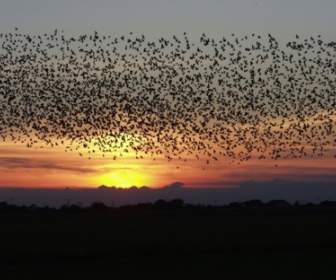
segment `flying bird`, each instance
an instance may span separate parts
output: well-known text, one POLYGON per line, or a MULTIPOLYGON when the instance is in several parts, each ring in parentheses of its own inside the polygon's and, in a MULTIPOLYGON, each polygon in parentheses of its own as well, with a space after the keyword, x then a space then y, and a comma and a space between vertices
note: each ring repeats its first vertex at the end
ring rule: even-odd
POLYGON ((57 29, 53 33, 37 34, 23 33, 16 27, 14 32, 0 33, 0 135, 2 140, 23 143, 30 147, 42 142, 45 146, 53 147, 67 143, 66 150, 78 151, 79 155, 89 157, 111 153, 115 158, 134 151, 136 158, 164 156, 167 160, 182 159, 193 156, 198 160, 205 159, 206 164, 224 157, 236 162, 248 161, 252 158, 270 159, 320 157, 335 150, 336 138, 335 122, 336 118, 336 42, 325 42, 321 36, 304 38, 298 35, 292 40, 283 45, 271 34, 264 37, 254 33, 248 36, 239 37, 235 34, 216 40, 203 33, 196 44, 186 34, 150 40, 143 34, 130 33, 119 37, 97 33, 70 36, 57 29))

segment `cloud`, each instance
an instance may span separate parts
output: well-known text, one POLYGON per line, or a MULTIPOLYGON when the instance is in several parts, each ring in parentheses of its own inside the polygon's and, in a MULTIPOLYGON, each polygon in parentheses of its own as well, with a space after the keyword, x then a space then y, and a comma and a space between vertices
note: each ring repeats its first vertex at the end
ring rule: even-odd
POLYGON ((231 169, 227 172, 222 172, 222 180, 217 180, 223 182, 240 182, 250 180, 261 180, 261 181, 274 179, 275 178, 280 178, 297 181, 308 181, 312 180, 325 181, 336 181, 336 167, 326 166, 296 166, 284 165, 277 167, 268 166, 253 166, 245 167, 241 168, 231 169))
POLYGON ((112 205, 116 206, 152 202, 162 199, 167 200, 177 199, 182 199, 187 203, 211 205, 221 205, 239 201, 246 201, 254 199, 259 199, 263 201, 268 201, 278 199, 283 199, 293 203, 296 201, 316 203, 327 200, 336 200, 336 185, 325 182, 295 182, 284 180, 271 180, 266 182, 248 181, 240 184, 240 187, 232 188, 210 188, 205 185, 201 188, 186 188, 174 183, 167 186, 180 186, 177 188, 164 188, 156 189, 144 188, 138 189, 134 188, 130 189, 109 188, 81 189, 83 188, 65 189, 55 189, 35 188, 31 189, 19 188, 0 188, 0 196, 2 201, 7 201, 14 204, 21 205, 46 205, 58 207, 69 201, 87 206, 95 202, 100 201, 107 205, 112 205))
POLYGON ((72 172, 79 173, 93 173, 97 172, 97 170, 93 168, 73 166, 69 166, 65 164, 62 164, 46 160, 38 160, 21 157, 0 157, 0 168, 13 169, 40 169, 55 170, 72 172))
POLYGON ((177 190, 183 188, 184 184, 185 183, 179 182, 175 182, 173 183, 172 183, 163 187, 164 189, 177 190))

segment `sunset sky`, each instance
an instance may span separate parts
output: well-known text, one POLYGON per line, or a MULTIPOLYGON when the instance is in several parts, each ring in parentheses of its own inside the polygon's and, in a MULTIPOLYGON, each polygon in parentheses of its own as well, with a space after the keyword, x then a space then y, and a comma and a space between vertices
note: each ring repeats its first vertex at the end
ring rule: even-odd
POLYGON ((335 159, 331 156, 320 159, 275 160, 251 160, 245 163, 231 163, 224 159, 217 162, 213 162, 208 165, 194 159, 190 159, 185 162, 176 160, 169 162, 165 159, 158 159, 154 160, 150 158, 136 159, 130 156, 113 161, 112 156, 100 157, 89 159, 80 157, 76 152, 64 152, 63 148, 27 148, 22 144, 1 144, 0 151, 0 186, 39 187, 96 187, 102 185, 123 187, 138 186, 162 187, 176 181, 183 182, 186 186, 197 187, 228 187, 237 186, 242 182, 251 180, 258 181, 270 181, 274 179, 280 179, 292 181, 311 181, 336 182, 336 175, 335 159))
MULTIPOLYGON (((2 0, 0 6, 0 32, 11 32, 15 26, 26 32, 50 32, 56 28, 64 29, 67 34, 87 33, 96 30, 114 35, 126 33, 132 31, 143 33, 153 37, 180 33, 185 31, 196 37, 203 31, 215 37, 224 34, 236 33, 244 35, 253 32, 276 34, 280 38, 285 40, 297 34, 310 35, 321 34, 330 40, 336 40, 335 26, 336 20, 334 13, 336 9, 336 2, 332 0, 315 1, 311 0, 211 0, 207 1, 195 0, 146 0, 142 1, 132 0, 98 0, 94 1, 82 0, 61 0, 57 1, 41 0, 22 1, 16 0, 2 0)), ((0 143, 0 187, 95 187, 102 185, 122 187, 139 186, 161 187, 179 181, 190 187, 224 187, 237 186, 242 182, 251 180, 260 181, 268 181, 276 178, 298 181, 325 181, 336 182, 336 168, 334 155, 330 153, 321 158, 282 160, 259 160, 255 159, 242 163, 232 163, 223 158, 209 164, 191 158, 186 161, 175 160, 170 162, 162 158, 153 159, 146 155, 144 159, 137 159, 131 154, 113 161, 113 155, 107 155, 103 158, 98 156, 91 159, 79 156, 77 152, 65 152, 65 146, 38 148, 40 147, 27 148, 25 144, 20 144, 8 141, 0 143)))

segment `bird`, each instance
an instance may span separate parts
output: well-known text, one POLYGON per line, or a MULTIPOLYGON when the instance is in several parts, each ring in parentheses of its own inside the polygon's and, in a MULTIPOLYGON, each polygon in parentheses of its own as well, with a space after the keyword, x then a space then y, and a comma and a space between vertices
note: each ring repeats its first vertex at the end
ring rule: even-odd
POLYGON ((235 32, 216 40, 204 33, 194 42, 185 31, 181 37, 177 34, 150 40, 143 34, 131 33, 116 37, 95 31, 90 34, 68 35, 62 30, 55 29, 53 33, 25 33, 16 28, 12 32, 0 33, 0 136, 3 141, 23 143, 29 148, 42 144, 49 147, 64 146, 66 151, 77 151, 79 156, 89 158, 111 154, 113 161, 133 151, 137 159, 141 159, 146 155, 154 159, 162 156, 168 160, 194 158, 208 163, 224 159, 240 163, 254 158, 260 160, 317 157, 329 156, 335 148, 336 140, 336 84, 335 74, 336 42, 325 41, 321 35, 305 37, 296 34, 295 39, 281 45, 272 33, 264 36, 254 33, 240 37, 235 32))

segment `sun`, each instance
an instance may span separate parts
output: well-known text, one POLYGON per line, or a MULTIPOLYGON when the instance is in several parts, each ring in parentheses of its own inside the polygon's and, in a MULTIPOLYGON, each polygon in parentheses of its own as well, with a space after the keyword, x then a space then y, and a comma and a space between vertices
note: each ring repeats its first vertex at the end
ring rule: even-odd
POLYGON ((119 187, 120 188, 129 188, 133 186, 139 187, 144 186, 150 186, 152 182, 151 177, 140 170, 139 170, 132 168, 126 168, 124 169, 117 169, 111 172, 104 174, 97 179, 98 183, 102 185, 119 187))

